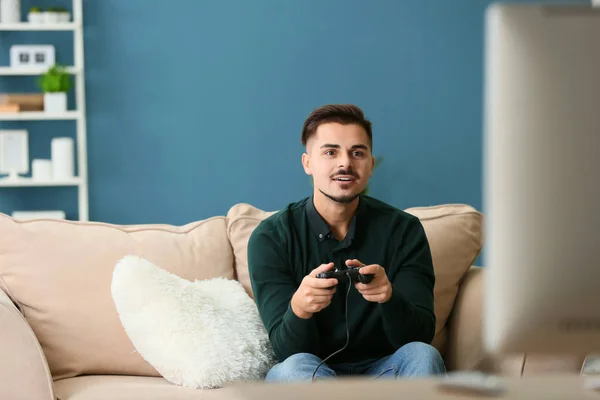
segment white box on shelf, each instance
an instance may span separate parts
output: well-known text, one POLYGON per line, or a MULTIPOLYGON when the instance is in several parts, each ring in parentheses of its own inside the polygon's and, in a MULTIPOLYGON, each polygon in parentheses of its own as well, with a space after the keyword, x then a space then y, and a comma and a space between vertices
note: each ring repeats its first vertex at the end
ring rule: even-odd
POLYGON ((10 178, 16 178, 18 174, 25 174, 29 172, 29 155, 28 130, 0 130, 0 174, 10 174, 10 178))
POLYGON ((49 210, 47 211, 15 211, 10 215, 15 219, 21 220, 44 219, 66 219, 66 212, 59 210, 49 210))
POLYGON ((32 179, 39 181, 49 181, 53 179, 52 168, 52 160, 48 159, 34 159, 32 162, 32 179))
POLYGON ((52 173, 54 180, 66 180, 74 178, 74 140, 69 137, 60 137, 52 139, 51 144, 52 173))

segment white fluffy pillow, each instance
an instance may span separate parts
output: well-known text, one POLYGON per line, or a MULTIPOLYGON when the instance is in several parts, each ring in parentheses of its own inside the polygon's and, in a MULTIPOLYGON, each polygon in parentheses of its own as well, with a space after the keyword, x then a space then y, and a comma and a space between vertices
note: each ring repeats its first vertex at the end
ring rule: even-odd
POLYGON ((218 388, 229 382, 261 380, 274 362, 274 357, 266 331, 261 322, 256 305, 238 281, 221 278, 191 282, 157 267, 148 261, 135 256, 126 256, 115 265, 111 288, 112 296, 122 324, 127 334, 140 355, 171 383, 192 388, 218 388))

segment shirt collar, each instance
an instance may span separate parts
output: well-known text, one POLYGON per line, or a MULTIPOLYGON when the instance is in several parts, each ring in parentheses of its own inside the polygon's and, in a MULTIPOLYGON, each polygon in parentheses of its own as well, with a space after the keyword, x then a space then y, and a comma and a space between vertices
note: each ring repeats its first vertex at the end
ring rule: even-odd
MULTIPOLYGON (((329 226, 317 211, 314 205, 314 197, 311 195, 308 199, 306 205, 306 214, 312 230, 318 238, 320 242, 332 237, 331 230, 329 226)), ((353 239, 354 239, 356 227, 356 219, 361 209, 361 206, 364 201, 361 197, 356 212, 352 220, 347 234, 342 243, 350 244, 353 239)))

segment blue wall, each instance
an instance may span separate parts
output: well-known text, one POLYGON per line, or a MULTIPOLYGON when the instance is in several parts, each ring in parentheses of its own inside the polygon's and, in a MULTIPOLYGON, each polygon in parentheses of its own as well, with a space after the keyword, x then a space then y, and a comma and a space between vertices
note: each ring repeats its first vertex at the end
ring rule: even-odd
MULTIPOLYGON (((401 208, 453 202, 468 203, 481 210, 481 161, 483 16, 488 0, 363 0, 185 0, 169 1, 127 0, 84 0, 87 109, 88 121, 90 219, 118 223, 160 222, 178 224, 227 212, 234 203, 246 202, 271 211, 309 194, 312 189, 300 163, 300 127, 310 111, 321 104, 338 102, 357 103, 374 122, 374 153, 386 158, 372 179, 372 195, 401 208)), ((69 218, 77 218, 76 189, 71 188, 1 189, 0 211, 10 213, 13 209, 66 208, 69 218)), ((10 43, 40 42, 56 44, 59 63, 72 63, 72 33, 0 32, 0 61, 7 65, 10 43)), ((75 122, 1 123, 3 127, 21 126, 30 129, 32 157, 49 157, 49 140, 55 135, 74 134, 75 122)), ((31 78, 2 77, 0 87, 2 91, 34 90, 31 78)), ((42 0, 35 5, 71 4, 69 0, 58 2, 42 0)), ((24 9, 34 3, 23 0, 24 9)))

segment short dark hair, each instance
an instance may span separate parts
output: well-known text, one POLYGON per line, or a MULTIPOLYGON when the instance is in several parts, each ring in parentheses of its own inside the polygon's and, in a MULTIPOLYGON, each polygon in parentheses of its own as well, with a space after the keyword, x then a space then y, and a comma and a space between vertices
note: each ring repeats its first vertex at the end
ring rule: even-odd
POLYGON ((370 121, 366 119, 362 110, 355 105, 349 104, 328 104, 320 107, 312 111, 304 123, 301 136, 301 141, 304 147, 309 139, 313 135, 321 124, 334 122, 345 125, 352 124, 356 124, 362 126, 365 130, 369 139, 370 148, 372 145, 372 125, 370 121))

